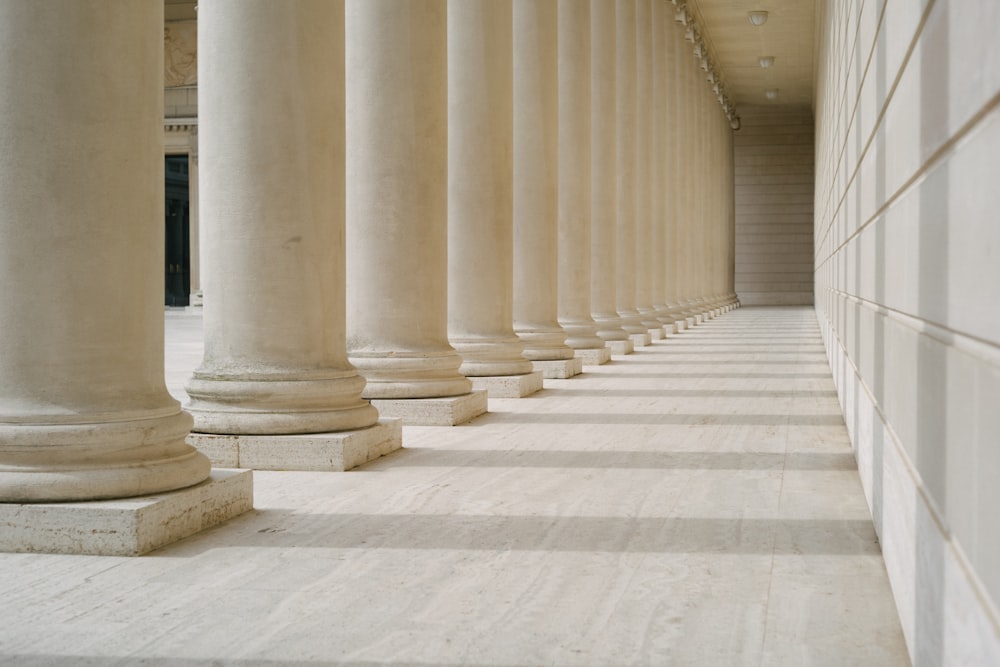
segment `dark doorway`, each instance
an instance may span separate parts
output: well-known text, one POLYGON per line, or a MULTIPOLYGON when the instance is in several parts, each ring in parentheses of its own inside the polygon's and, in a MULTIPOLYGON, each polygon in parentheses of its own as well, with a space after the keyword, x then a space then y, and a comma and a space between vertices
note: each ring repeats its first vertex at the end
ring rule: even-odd
POLYGON ((165 305, 179 307, 189 305, 190 283, 189 201, 189 180, 188 157, 183 155, 165 157, 165 305))

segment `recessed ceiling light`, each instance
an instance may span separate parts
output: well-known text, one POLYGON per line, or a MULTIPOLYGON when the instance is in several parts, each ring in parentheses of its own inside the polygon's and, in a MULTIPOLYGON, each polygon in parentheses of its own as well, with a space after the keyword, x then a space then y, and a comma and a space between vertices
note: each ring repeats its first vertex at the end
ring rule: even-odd
POLYGON ((776 99, 779 91, 775 88, 776 89, 767 89, 763 92, 765 92, 765 97, 770 100, 776 99))
POLYGON ((759 58, 759 64, 761 68, 769 68, 774 64, 775 58, 774 56, 763 56, 759 58))
POLYGON ((755 26, 760 26, 767 22, 768 16, 768 12, 761 10, 757 10, 755 11, 750 11, 748 14, 748 18, 751 24, 755 26))

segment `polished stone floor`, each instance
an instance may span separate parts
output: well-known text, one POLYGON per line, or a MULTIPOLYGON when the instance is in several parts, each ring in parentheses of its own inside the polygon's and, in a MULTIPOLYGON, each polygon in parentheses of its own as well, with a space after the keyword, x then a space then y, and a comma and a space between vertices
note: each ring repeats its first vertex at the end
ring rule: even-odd
MULTIPOLYGON (((908 664, 899 623, 811 308, 743 308, 568 380, 545 380, 545 390, 527 399, 490 400, 490 413, 462 427, 405 427, 404 450, 349 473, 255 473, 256 511, 140 559, 0 554, 0 665, 148 665, 158 667, 357 665, 889 665, 908 664)), ((200 319, 195 313, 167 313, 167 380, 176 396, 199 356, 200 319)))

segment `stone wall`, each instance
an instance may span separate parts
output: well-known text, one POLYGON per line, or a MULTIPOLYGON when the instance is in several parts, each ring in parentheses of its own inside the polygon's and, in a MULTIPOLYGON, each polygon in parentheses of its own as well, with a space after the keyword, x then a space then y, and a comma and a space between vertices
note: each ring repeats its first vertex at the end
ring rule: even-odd
POLYGON ((813 196, 814 130, 811 108, 785 106, 741 107, 742 129, 734 134, 736 218, 736 291, 743 305, 807 305, 813 303, 813 196))
POLYGON ((1000 482, 1000 308, 1000 110, 1000 43, 995 38, 1000 19, 1000 4, 992 0, 839 3, 828 0, 820 6, 818 79, 817 83, 816 308, 914 665, 1000 664, 1000 519, 1000 482))

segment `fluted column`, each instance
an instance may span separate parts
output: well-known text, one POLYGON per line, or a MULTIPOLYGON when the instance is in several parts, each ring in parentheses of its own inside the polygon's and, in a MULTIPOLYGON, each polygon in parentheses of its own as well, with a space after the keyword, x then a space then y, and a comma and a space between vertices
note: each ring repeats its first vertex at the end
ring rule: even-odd
MULTIPOLYGON (((165 389, 163 362, 163 298, 162 5, 155 3, 68 2, 53 8, 49 3, 0 1, 0 150, 4 163, 0 184, 0 435, 0 501, 11 503, 115 498, 164 492, 200 483, 210 475, 208 459, 184 442, 192 421, 165 389)), ((33 510, 25 508, 4 530, 24 547, 39 525, 14 525, 33 510)), ((54 540, 61 508, 50 507, 43 521, 54 540)), ((79 530, 88 517, 80 516, 66 530, 79 530)), ((32 549, 46 550, 45 535, 32 549)))
POLYGON ((591 222, 591 129, 590 4, 575 0, 558 0, 559 178, 558 210, 559 230, 559 322, 567 333, 567 344, 574 349, 604 349, 604 341, 596 335, 596 325, 591 316, 590 302, 591 222))
POLYGON ((648 331, 642 323, 635 301, 636 289, 635 259, 636 255, 635 217, 636 211, 636 173, 636 69, 635 30, 636 0, 617 0, 616 5, 616 271, 616 294, 617 310, 622 319, 622 327, 637 344, 648 344, 648 331))
POLYGON ((361 395, 365 381, 347 360, 344 329, 343 4, 337 1, 311 0, 277 3, 267 0, 216 0, 202 5, 199 18, 200 137, 201 199, 205 298, 204 313, 205 355, 187 386, 196 431, 219 434, 286 434, 327 432, 371 427, 379 414, 361 395))
POLYGON ((448 237, 449 299, 448 320, 449 340, 464 359, 460 372, 469 377, 506 376, 508 380, 483 384, 495 396, 519 397, 542 388, 541 373, 533 385, 514 392, 511 377, 533 373, 532 363, 522 355, 524 347, 513 328, 513 90, 512 9, 511 0, 448 0, 448 237))
POLYGON ((445 0, 347 0, 345 10, 346 55, 347 281, 347 340, 350 359, 368 380, 364 396, 375 399, 407 399, 464 395, 471 391, 471 383, 458 370, 462 360, 447 339, 447 25, 445 0))
MULTIPOLYGON (((602 0, 591 0, 591 65, 592 73, 591 106, 591 311, 597 326, 597 335, 605 341, 628 341, 628 335, 622 327, 621 318, 616 309, 616 257, 615 253, 617 168, 616 161, 616 47, 615 4, 602 0)), ((631 351, 620 345, 616 353, 631 351)))

